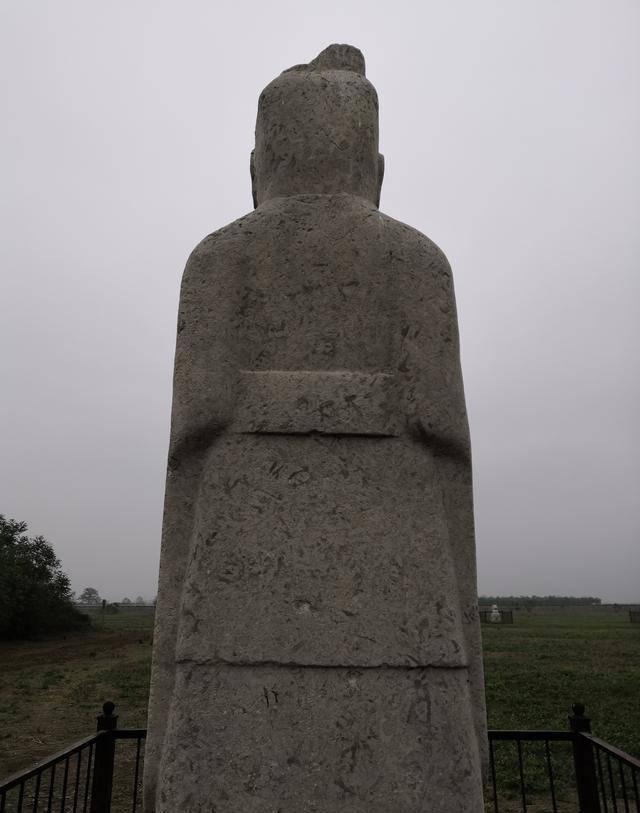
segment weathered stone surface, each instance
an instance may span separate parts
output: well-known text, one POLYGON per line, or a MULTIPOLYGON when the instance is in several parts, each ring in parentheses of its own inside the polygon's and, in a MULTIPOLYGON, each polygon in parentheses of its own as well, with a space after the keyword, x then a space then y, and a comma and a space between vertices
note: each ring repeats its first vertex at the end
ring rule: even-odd
POLYGON ((477 742, 475 738, 466 669, 336 669, 273 667, 238 668, 217 664, 209 668, 191 665, 178 666, 175 689, 181 700, 172 716, 160 772, 163 778, 160 809, 171 811, 249 813, 325 813, 332 810, 348 813, 389 813, 399 811, 477 813, 480 778, 477 742))
MULTIPOLYGON (((241 371, 238 399, 233 428, 237 432, 268 434, 311 434, 315 432, 330 435, 400 435, 401 428, 398 392, 394 376, 379 372, 307 370, 301 371, 255 371, 241 371)), ((332 348, 327 342, 327 352, 332 348)))
POLYGON ((177 645, 177 658, 199 662, 310 664, 328 666, 428 665, 467 666, 467 658, 454 564, 451 556, 441 494, 429 486, 439 478, 435 463, 412 439, 367 437, 295 437, 257 434, 226 437, 216 445, 216 459, 228 461, 225 467, 209 466, 202 476, 201 488, 206 497, 197 508, 182 598, 182 629, 177 645))
POLYGON ((425 236, 377 211, 382 165, 377 152, 377 97, 365 76, 362 55, 350 46, 332 46, 311 63, 285 72, 261 94, 252 169, 256 211, 206 238, 191 255, 183 279, 178 327, 172 424, 156 624, 145 785, 147 811, 362 811, 481 812, 480 769, 486 734, 476 590, 470 457, 451 273, 444 254, 425 236))

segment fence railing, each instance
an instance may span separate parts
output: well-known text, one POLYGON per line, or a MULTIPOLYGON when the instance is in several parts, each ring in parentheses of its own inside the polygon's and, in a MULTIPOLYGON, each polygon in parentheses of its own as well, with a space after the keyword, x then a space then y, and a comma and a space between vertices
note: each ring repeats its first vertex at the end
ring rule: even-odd
POLYGON ((91 796, 90 789, 96 743, 101 735, 93 735, 76 743, 69 748, 39 763, 31 769, 8 778, 0 787, 0 812, 31 809, 36 811, 40 809, 52 810, 55 805, 66 811, 70 803, 72 811, 86 811, 91 796))
POLYGON ((140 796, 142 775, 143 743, 146 738, 146 729, 118 729, 114 703, 106 702, 97 720, 97 732, 39 763, 30 769, 11 776, 0 783, 0 813, 45 813, 114 813, 118 811, 137 811, 141 809, 140 796), (127 741, 135 745, 135 751, 116 749, 116 743, 127 741))
MULTIPOLYGON (((640 813, 640 761, 590 734, 590 723, 581 704, 574 704, 567 731, 489 731, 489 774, 486 792, 486 810, 490 813, 625 813, 640 813)), ((0 813, 53 813, 136 813, 141 810, 141 788, 146 729, 118 729, 114 703, 106 702, 98 719, 97 732, 27 770, 0 782, 0 813)))
POLYGON ((634 810, 631 805, 635 803, 635 811, 640 811, 639 787, 640 783, 640 761, 599 739, 591 735, 585 735, 585 739, 589 741, 594 754, 597 768, 597 782, 602 798, 602 808, 596 808, 606 813, 610 810, 616 813, 620 809, 625 811, 634 810), (622 807, 618 808, 618 802, 622 807))
POLYGON ((528 812, 544 810, 550 813, 640 813, 640 761, 632 756, 592 735, 590 720, 585 715, 584 705, 574 704, 567 731, 489 731, 489 785, 486 804, 488 810, 494 813, 528 812))

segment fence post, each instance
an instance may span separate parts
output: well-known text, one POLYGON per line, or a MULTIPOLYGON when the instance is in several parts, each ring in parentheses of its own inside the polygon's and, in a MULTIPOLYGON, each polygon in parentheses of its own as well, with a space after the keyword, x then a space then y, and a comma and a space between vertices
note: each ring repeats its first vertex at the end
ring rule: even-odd
POLYGON ((595 762, 592 744, 587 738, 580 736, 582 732, 591 733, 591 720, 584 715, 585 709, 584 704, 576 703, 572 705, 573 714, 568 716, 570 729, 575 735, 573 741, 573 756, 579 803, 581 813, 601 813, 595 762))
MULTIPOLYGON (((115 738, 107 734, 97 739, 95 750, 91 798, 90 813, 110 813, 113 780, 115 749, 115 738)), ((114 712, 115 704, 110 701, 106 701, 103 706, 103 713, 97 717, 97 731, 109 732, 116 729, 118 717, 114 712)))

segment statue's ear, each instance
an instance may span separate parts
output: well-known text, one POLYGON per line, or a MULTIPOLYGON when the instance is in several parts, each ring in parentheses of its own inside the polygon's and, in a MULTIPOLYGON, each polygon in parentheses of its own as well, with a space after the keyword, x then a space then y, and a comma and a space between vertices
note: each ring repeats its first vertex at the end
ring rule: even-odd
POLYGON ((258 206, 256 186, 255 177, 255 160, 254 158, 255 150, 252 150, 250 156, 250 171, 251 181, 252 197, 253 201, 254 209, 258 206))
POLYGON ((385 160, 383 154, 378 154, 378 166, 377 189, 377 194, 375 204, 379 208, 381 192, 381 188, 384 176, 385 164, 385 160))

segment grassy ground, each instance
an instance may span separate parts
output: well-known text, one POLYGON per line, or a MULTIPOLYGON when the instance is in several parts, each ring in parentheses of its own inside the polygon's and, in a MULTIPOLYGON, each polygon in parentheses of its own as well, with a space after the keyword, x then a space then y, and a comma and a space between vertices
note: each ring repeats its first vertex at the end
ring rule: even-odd
POLYGON ((146 725, 153 615, 149 610, 126 610, 114 615, 94 615, 94 627, 90 632, 71 634, 56 640, 34 642, 0 643, 0 777, 22 769, 95 730, 96 717, 104 701, 109 699, 116 703, 122 727, 142 727, 146 725))
MULTIPOLYGON (((514 626, 484 625, 483 636, 488 722, 491 729, 543 729, 566 730, 568 713, 573 702, 584 703, 595 734, 631 754, 640 757, 640 625, 630 623, 628 612, 603 611, 516 613, 514 626)), ((517 753, 512 743, 496 743, 496 761, 499 786, 505 790, 505 804, 500 810, 520 810, 519 802, 509 803, 509 797, 516 799, 519 791, 517 753)), ((551 749, 559 798, 565 802, 559 810, 577 810, 570 789, 573 783, 571 758, 567 744, 557 743, 551 749)), ((544 750, 538 744, 524 747, 526 785, 532 799, 547 792, 549 787, 544 750)), ((547 801, 538 809, 550 810, 547 801)))
MULTIPOLYGON (((586 611, 578 612, 517 613, 514 626, 483 626, 489 728, 527 729, 543 728, 565 730, 570 703, 577 701, 585 703, 596 735, 640 757, 640 625, 630 623, 626 612, 586 611)), ((51 641, 0 644, 0 777, 26 767, 92 731, 103 700, 110 699, 116 703, 122 727, 145 727, 151 645, 152 615, 150 610, 131 608, 112 615, 94 617, 94 630, 51 641)), ((508 757, 499 757, 499 767, 509 772, 508 757)), ((533 791, 538 780, 533 756, 533 791)))
POLYGON ((549 728, 564 730, 567 726, 567 713, 572 702, 583 702, 591 719, 594 732, 602 738, 635 755, 640 757, 640 625, 630 623, 627 612, 569 613, 557 612, 544 614, 517 613, 514 626, 484 625, 483 634, 486 689, 489 727, 509 729, 549 728))

